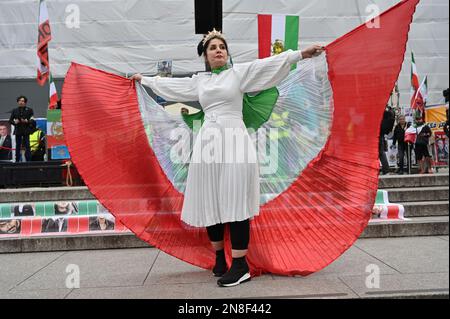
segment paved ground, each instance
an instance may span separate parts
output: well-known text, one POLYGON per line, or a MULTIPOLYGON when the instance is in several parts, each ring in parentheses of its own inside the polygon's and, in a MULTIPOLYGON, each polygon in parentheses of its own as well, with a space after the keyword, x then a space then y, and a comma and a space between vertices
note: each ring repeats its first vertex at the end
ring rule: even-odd
POLYGON ((153 248, 116 250, 60 252, 20 254, 0 254, 0 299, 11 298, 156 298, 173 299, 210 298, 218 299, 231 298, 368 298, 391 297, 448 297, 449 285, 449 236, 442 237, 428 237, 373 239, 361 239, 339 259, 322 271, 307 277, 282 277, 270 275, 255 278, 250 282, 235 288, 218 288, 210 272, 189 265, 153 248), (77 265, 80 276, 80 289, 67 288, 67 284, 73 284, 72 277, 77 271, 70 265, 77 265), (369 276, 368 270, 374 274, 373 269, 379 269, 379 288, 367 287, 366 282, 376 285, 378 281, 369 276))

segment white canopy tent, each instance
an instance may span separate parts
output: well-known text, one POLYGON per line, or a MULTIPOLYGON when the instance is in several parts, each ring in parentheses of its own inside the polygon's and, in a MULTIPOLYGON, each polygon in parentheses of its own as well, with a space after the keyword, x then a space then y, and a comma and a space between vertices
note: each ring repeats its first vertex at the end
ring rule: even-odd
MULTIPOLYGON (((50 44, 50 64, 54 77, 63 78, 72 60, 73 61, 123 75, 139 72, 146 74, 155 74, 157 61, 173 60, 173 74, 188 74, 205 69, 203 62, 197 55, 196 48, 201 36, 195 35, 194 0, 47 0, 53 39, 50 44)), ((327 44, 368 20, 369 16, 377 12, 376 2, 380 13, 400 0, 273 0, 269 1, 253 0, 223 0, 224 13, 223 28, 229 42, 234 63, 250 61, 257 58, 258 44, 257 13, 300 15, 300 48, 313 43, 327 44)), ((410 94, 410 51, 414 50, 419 76, 429 76, 430 104, 443 102, 442 90, 449 86, 449 0, 421 0, 411 30, 408 50, 399 83, 402 103, 407 106, 410 94)), ((36 60, 38 0, 0 0, 0 79, 27 79, 36 77, 36 60)))

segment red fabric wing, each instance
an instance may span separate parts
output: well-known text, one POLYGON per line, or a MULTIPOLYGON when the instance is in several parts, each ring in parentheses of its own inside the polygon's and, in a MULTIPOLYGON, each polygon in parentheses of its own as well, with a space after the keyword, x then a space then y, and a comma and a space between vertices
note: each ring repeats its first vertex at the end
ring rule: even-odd
MULTIPOLYGON (((323 268, 332 262, 354 243, 368 224, 378 187, 378 138, 382 114, 403 62, 410 23, 419 0, 406 0, 381 15, 379 29, 372 29, 361 26, 327 47, 329 75, 334 94, 334 115, 330 138, 323 151, 308 166, 288 190, 261 208, 261 214, 252 223, 248 260, 254 275, 266 272, 287 275, 308 275, 323 268)), ((67 143, 73 160, 91 191, 115 216, 118 222, 124 224, 141 239, 182 260, 204 268, 213 268, 214 254, 204 229, 194 229, 182 223, 179 218, 184 196, 177 192, 163 172, 147 140, 140 114, 134 84, 127 79, 77 64, 72 64, 65 81, 63 91, 63 125, 67 143)))

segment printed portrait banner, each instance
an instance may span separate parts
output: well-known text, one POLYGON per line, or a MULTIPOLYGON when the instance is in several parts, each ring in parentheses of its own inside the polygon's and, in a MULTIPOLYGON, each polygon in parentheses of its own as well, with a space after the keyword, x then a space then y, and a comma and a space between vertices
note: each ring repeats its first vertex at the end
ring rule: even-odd
POLYGON ((435 156, 435 166, 448 166, 449 164, 449 140, 445 134, 445 133, 440 131, 434 133, 435 135, 435 142, 434 146, 435 156))
POLYGON ((0 238, 11 237, 18 237, 51 234, 54 235, 60 235, 100 232, 127 232, 128 230, 124 225, 116 221, 114 217, 97 201, 68 201, 64 202, 47 202, 25 203, 10 203, 0 204, 0 238))
POLYGON ((13 150, 15 142, 13 136, 11 135, 12 129, 11 125, 7 119, 3 120, 4 119, 0 119, 0 162, 11 162, 13 158, 13 154, 14 152, 13 150))
POLYGON ((388 161, 390 167, 397 167, 397 161, 398 149, 395 147, 393 147, 393 141, 392 139, 388 139, 388 150, 386 153, 386 154, 388 161))

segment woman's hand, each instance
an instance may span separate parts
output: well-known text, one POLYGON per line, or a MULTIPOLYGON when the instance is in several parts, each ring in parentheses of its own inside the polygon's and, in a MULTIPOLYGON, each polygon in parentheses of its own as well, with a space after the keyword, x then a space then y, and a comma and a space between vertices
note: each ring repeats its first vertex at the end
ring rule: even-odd
POLYGON ((137 81, 140 83, 143 77, 142 75, 138 73, 139 74, 135 74, 129 79, 137 81))
POLYGON ((301 51, 304 60, 305 59, 319 56, 321 54, 325 51, 325 47, 317 45, 313 45, 315 46, 308 47, 307 49, 301 51))

